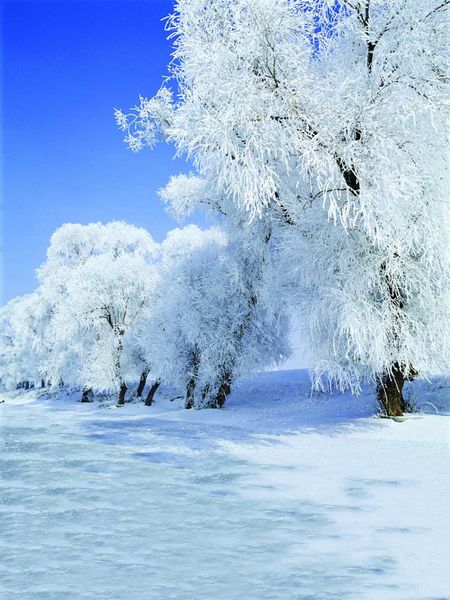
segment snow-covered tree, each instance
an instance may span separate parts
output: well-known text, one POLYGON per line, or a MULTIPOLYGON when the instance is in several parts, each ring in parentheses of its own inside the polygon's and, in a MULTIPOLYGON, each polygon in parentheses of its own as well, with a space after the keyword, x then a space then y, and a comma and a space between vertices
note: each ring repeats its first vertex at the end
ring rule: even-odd
MULTIPOLYGON (((447 235, 437 214, 434 228, 421 232, 422 251, 416 254, 411 248, 407 233, 403 237, 402 251, 387 260, 385 249, 368 245, 366 233, 356 230, 346 231, 330 223, 319 207, 316 214, 311 213, 310 230, 305 218, 302 237, 295 231, 286 230, 287 239, 283 240, 284 264, 295 285, 292 295, 300 314, 309 317, 299 321, 300 330, 310 342, 310 350, 315 359, 316 386, 325 388, 327 378, 341 389, 349 387, 359 393, 361 380, 371 380, 394 364, 415 366, 423 377, 447 370, 450 353, 449 319, 450 307, 450 271, 447 235), (400 284, 394 295, 390 281, 395 281, 400 284), (323 221, 319 232, 317 226, 320 217, 323 221)), ((412 378, 417 375, 411 368, 403 374, 394 369, 390 398, 396 399, 398 411, 402 410, 402 389, 405 377, 412 378)), ((379 387, 380 401, 384 399, 384 387, 379 387)))
POLYGON ((116 389, 119 393, 118 404, 124 404, 127 389, 125 365, 127 352, 131 352, 127 345, 127 337, 131 327, 150 298, 156 275, 153 265, 158 253, 158 246, 144 229, 118 222, 104 224, 99 223, 86 225, 64 225, 53 234, 45 264, 38 270, 43 292, 54 307, 51 331, 53 346, 49 367, 53 381, 60 377, 66 382, 83 387, 85 391, 92 389, 116 389))
POLYGON ((164 138, 192 161, 202 179, 192 179, 180 207, 186 212, 201 192, 208 205, 211 197, 224 199, 235 213, 247 210, 249 217, 277 226, 276 236, 292 245, 284 248, 286 255, 306 246, 305 253, 296 257, 295 275, 303 298, 320 289, 321 299, 302 303, 305 330, 311 334, 313 346, 318 349, 317 372, 327 374, 332 381, 357 389, 362 378, 377 380, 379 398, 388 414, 400 414, 405 407, 401 391, 405 378, 427 374, 438 367, 449 322, 447 298, 449 290, 447 173, 446 164, 448 101, 448 0, 232 0, 178 0, 167 25, 175 44, 168 80, 153 99, 142 98, 131 114, 115 113, 132 151, 164 138), (357 309, 364 306, 371 313, 362 330, 357 309))
POLYGON ((119 392, 118 405, 124 404, 127 389, 126 376, 126 363, 127 355, 131 350, 127 344, 129 332, 145 305, 150 302, 156 281, 155 269, 144 261, 143 257, 125 254, 113 260, 108 256, 100 256, 89 259, 83 267, 77 270, 76 276, 71 280, 68 290, 72 305, 73 314, 78 322, 86 325, 98 333, 98 340, 89 351, 89 359, 85 364, 84 371, 87 383, 96 388, 116 388, 119 392))
MULTIPOLYGON (((118 393, 118 405, 124 404, 129 383, 139 381, 136 395, 142 397, 148 376, 153 377, 144 401, 149 406, 162 380, 183 390, 186 395, 185 407, 222 407, 237 378, 277 363, 287 355, 287 320, 278 286, 273 285, 278 276, 266 224, 261 222, 244 225, 260 231, 249 236, 227 222, 229 232, 217 226, 206 230, 191 226, 171 231, 159 247, 146 231, 121 223, 62 226, 52 237, 46 262, 37 270, 41 285, 35 292, 14 300, 1 309, 0 365, 2 384, 11 387, 22 381, 36 383, 40 377, 54 385, 82 390, 81 401, 88 401, 92 393, 114 390, 118 393)), ((174 210, 187 189, 173 181, 164 194, 174 210)))
POLYGON ((282 311, 264 297, 264 282, 260 280, 258 290, 253 279, 243 267, 242 247, 236 248, 227 238, 223 230, 216 227, 202 231, 196 225, 170 231, 161 248, 162 258, 160 269, 159 303, 153 306, 141 324, 140 335, 148 349, 147 360, 156 375, 168 383, 185 390, 185 408, 222 407, 231 390, 231 386, 239 377, 279 362, 287 353, 287 321, 282 311))
POLYGON ((2 388, 10 389, 12 384, 11 379, 14 386, 16 383, 16 377, 12 378, 12 364, 14 360, 14 331, 11 323, 10 316, 12 308, 12 303, 16 300, 14 300, 0 308, 0 383, 2 388))
POLYGON ((45 332, 48 327, 52 317, 52 311, 38 287, 36 291, 14 299, 0 309, 0 357, 1 373, 0 377, 3 387, 10 389, 19 385, 26 388, 38 386, 43 387, 47 381, 46 363, 49 349, 45 342, 45 332))

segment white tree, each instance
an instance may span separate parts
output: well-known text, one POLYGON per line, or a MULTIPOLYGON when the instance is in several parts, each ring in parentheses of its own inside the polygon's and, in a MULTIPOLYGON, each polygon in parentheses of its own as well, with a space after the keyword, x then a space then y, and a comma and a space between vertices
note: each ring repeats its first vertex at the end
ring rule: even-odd
MULTIPOLYGON (((174 41, 174 58, 169 68, 176 93, 171 93, 170 80, 151 101, 141 97, 139 105, 128 115, 116 110, 117 120, 131 149, 138 150, 161 137, 176 144, 177 152, 190 158, 205 182, 203 188, 233 204, 235 212, 246 210, 251 218, 278 225, 276 236, 291 243, 285 254, 308 243, 308 250, 296 257, 300 290, 322 290, 327 303, 302 302, 305 330, 311 333, 313 345, 320 330, 320 350, 329 358, 316 366, 341 384, 357 389, 361 378, 374 378, 378 385, 378 396, 388 414, 400 414, 405 407, 401 391, 405 378, 420 374, 425 376, 438 366, 443 343, 438 324, 448 331, 449 264, 446 259, 448 220, 446 159, 448 102, 447 32, 449 0, 282 0, 179 0, 167 24, 174 41), (353 333, 360 320, 353 311, 370 299, 372 318, 364 324, 368 332, 353 333), (312 248, 325 249, 326 267, 320 271, 312 248), (345 246, 345 260, 335 256, 345 246), (352 327, 345 321, 352 311, 352 327), (425 308, 431 298, 432 311, 425 308), (336 298, 341 310, 335 311, 336 298)), ((193 202, 193 180, 183 209, 193 202)))
MULTIPOLYGON (((414 365, 424 377, 447 369, 450 352, 449 319, 450 309, 450 271, 447 236, 437 213, 435 217, 435 229, 422 231, 421 253, 414 253, 406 231, 402 239, 404 251, 386 259, 386 249, 368 245, 366 234, 357 230, 346 231, 329 222, 321 209, 311 210, 310 230, 305 218, 302 237, 293 230, 286 230, 286 237, 283 241, 284 264, 295 283, 293 297, 300 313, 309 317, 300 321, 300 326, 309 342, 315 361, 315 384, 323 389, 327 379, 342 389, 349 387, 359 393, 361 380, 372 380, 395 364, 414 365), (398 286, 393 292, 391 281, 396 281, 398 286), (319 233, 317 227, 321 217, 322 222, 319 233)), ((401 402, 401 393, 404 382, 401 372, 397 371, 392 382, 391 396, 401 402)), ((385 390, 382 386, 379 392, 384 399, 385 390)), ((415 373, 408 372, 404 376, 413 377, 415 373)))
POLYGON ((127 385, 126 359, 131 350, 128 344, 130 330, 147 303, 151 301, 152 293, 156 286, 157 278, 155 268, 148 264, 143 257, 132 255, 123 255, 113 260, 108 256, 100 256, 89 259, 83 267, 79 269, 69 285, 69 297, 72 301, 72 311, 76 319, 85 324, 98 333, 98 340, 89 351, 89 359, 85 364, 84 373, 90 387, 119 390, 118 405, 124 405, 127 385))
MULTIPOLYGON (((275 256, 265 224, 244 225, 244 233, 227 221, 229 232, 219 226, 204 230, 191 226, 169 232, 161 247, 155 244, 147 232, 122 223, 62 226, 52 237, 46 261, 37 271, 42 285, 32 294, 16 299, 1 309, 2 337, 0 341, 0 358, 3 384, 11 386, 24 381, 34 384, 40 376, 53 385, 83 390, 81 401, 88 401, 92 393, 114 390, 118 393, 118 405, 124 404, 129 382, 140 379, 137 395, 142 395, 148 374, 155 378, 144 401, 149 406, 162 379, 170 385, 181 387, 186 393, 185 407, 222 407, 230 392, 232 384, 244 375, 280 362, 289 352, 287 344, 287 322, 279 286, 272 285, 278 277, 275 256), (257 235, 245 234, 246 227, 261 229, 257 235)), ((164 192, 167 201, 181 214, 180 204, 187 188, 172 180, 171 189, 164 192)), ((215 209, 221 204, 215 199, 215 209)))
POLYGON ((237 247, 228 240, 224 231, 216 227, 203 231, 192 225, 184 228, 171 231, 162 244, 162 258, 160 273, 159 301, 151 309, 141 325, 140 336, 147 341, 148 362, 157 376, 170 384, 185 389, 185 408, 204 407, 217 408, 223 406, 233 384, 238 378, 260 369, 280 362, 287 354, 287 321, 282 311, 264 296, 264 281, 259 281, 258 289, 243 267, 242 247, 237 247))
POLYGON ((49 349, 45 342, 45 332, 48 327, 52 317, 51 307, 46 302, 39 287, 36 291, 14 299, 0 309, 1 336, 0 341, 0 350, 1 378, 3 386, 10 389, 18 385, 25 388, 45 385, 47 378, 46 366, 49 349))
POLYGON ((17 384, 15 375, 12 372, 15 360, 14 343, 14 330, 12 326, 10 317, 13 305, 17 300, 15 299, 0 308, 0 362, 1 370, 0 381, 2 388, 8 389, 17 384))
POLYGON ((124 364, 126 352, 131 352, 126 345, 126 337, 131 327, 150 298, 156 277, 153 265, 158 253, 158 246, 145 230, 123 223, 112 222, 108 224, 64 225, 53 235, 47 255, 47 260, 38 271, 44 293, 53 307, 51 334, 54 348, 49 366, 53 381, 56 375, 67 383, 84 387, 84 397, 92 389, 115 389, 119 392, 118 405, 124 404, 127 388, 124 364))

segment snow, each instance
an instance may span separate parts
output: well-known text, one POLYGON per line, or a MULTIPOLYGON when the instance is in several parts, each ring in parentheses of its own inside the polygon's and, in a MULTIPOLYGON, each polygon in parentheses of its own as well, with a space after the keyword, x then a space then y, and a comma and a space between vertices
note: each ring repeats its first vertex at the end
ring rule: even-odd
POLYGON ((450 444, 450 382, 444 378, 411 384, 409 397, 429 414, 418 414, 401 423, 373 417, 376 407, 371 390, 365 388, 361 396, 310 394, 306 371, 264 373, 240 385, 223 410, 184 411, 169 389, 161 391, 151 409, 135 403, 118 409, 111 403, 79 404, 75 395, 57 396, 34 392, 4 394, 0 406, 0 599, 184 600, 442 600, 450 597, 447 544, 450 534, 448 495, 450 444))

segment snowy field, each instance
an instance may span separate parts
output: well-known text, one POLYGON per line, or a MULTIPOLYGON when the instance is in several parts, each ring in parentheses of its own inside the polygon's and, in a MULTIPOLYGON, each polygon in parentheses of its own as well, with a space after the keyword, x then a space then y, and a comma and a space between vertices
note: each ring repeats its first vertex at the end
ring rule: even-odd
POLYGON ((288 371, 261 375, 238 387, 224 410, 184 411, 161 392, 150 409, 136 403, 120 409, 106 403, 78 404, 73 397, 41 396, 38 400, 35 393, 3 395, 0 407, 0 598, 7 600, 338 600, 441 600, 450 598, 449 541, 450 387, 445 380, 413 384, 408 396, 427 413, 403 422, 374 418, 375 402, 367 391, 357 400, 346 395, 310 397, 308 376, 304 371, 288 371))

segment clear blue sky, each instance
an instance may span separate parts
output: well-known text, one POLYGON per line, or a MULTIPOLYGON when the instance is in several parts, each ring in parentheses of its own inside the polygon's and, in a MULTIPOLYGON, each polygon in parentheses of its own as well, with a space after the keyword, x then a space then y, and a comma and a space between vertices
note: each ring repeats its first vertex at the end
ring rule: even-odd
MULTIPOLYGON (((150 96, 156 92, 167 69, 171 49, 161 19, 172 11, 171 0, 121 1, 99 0, 31 0, 0 0, 2 27, 2 271, 0 298, 2 303, 15 296, 32 291, 36 286, 34 271, 44 259, 50 236, 62 223, 120 220, 147 228, 157 240, 161 240, 167 231, 176 225, 165 212, 156 194, 172 174, 190 170, 183 160, 173 160, 174 149, 164 144, 136 155, 127 150, 114 121, 113 110, 116 106, 125 109, 135 104, 139 94, 150 96)), ((287 367, 305 366, 301 342, 294 332, 295 355, 287 367)), ((198 214, 195 221, 204 226, 204 220, 198 214)))
POLYGON ((136 155, 127 150, 122 141, 123 134, 115 126, 113 110, 117 106, 126 109, 135 104, 140 94, 151 96, 158 90, 170 59, 170 47, 161 19, 172 11, 170 0, 124 1, 88 0, 64 1, 35 1, 7 0, 1 3, 2 21, 2 205, 3 302, 17 295, 31 291, 36 285, 34 270, 43 261, 51 233, 63 223, 121 220, 148 228, 157 240, 176 225, 165 212, 156 194, 157 189, 166 183, 170 175, 190 169, 182 160, 173 160, 174 148, 161 144, 153 151, 148 150, 136 155))

